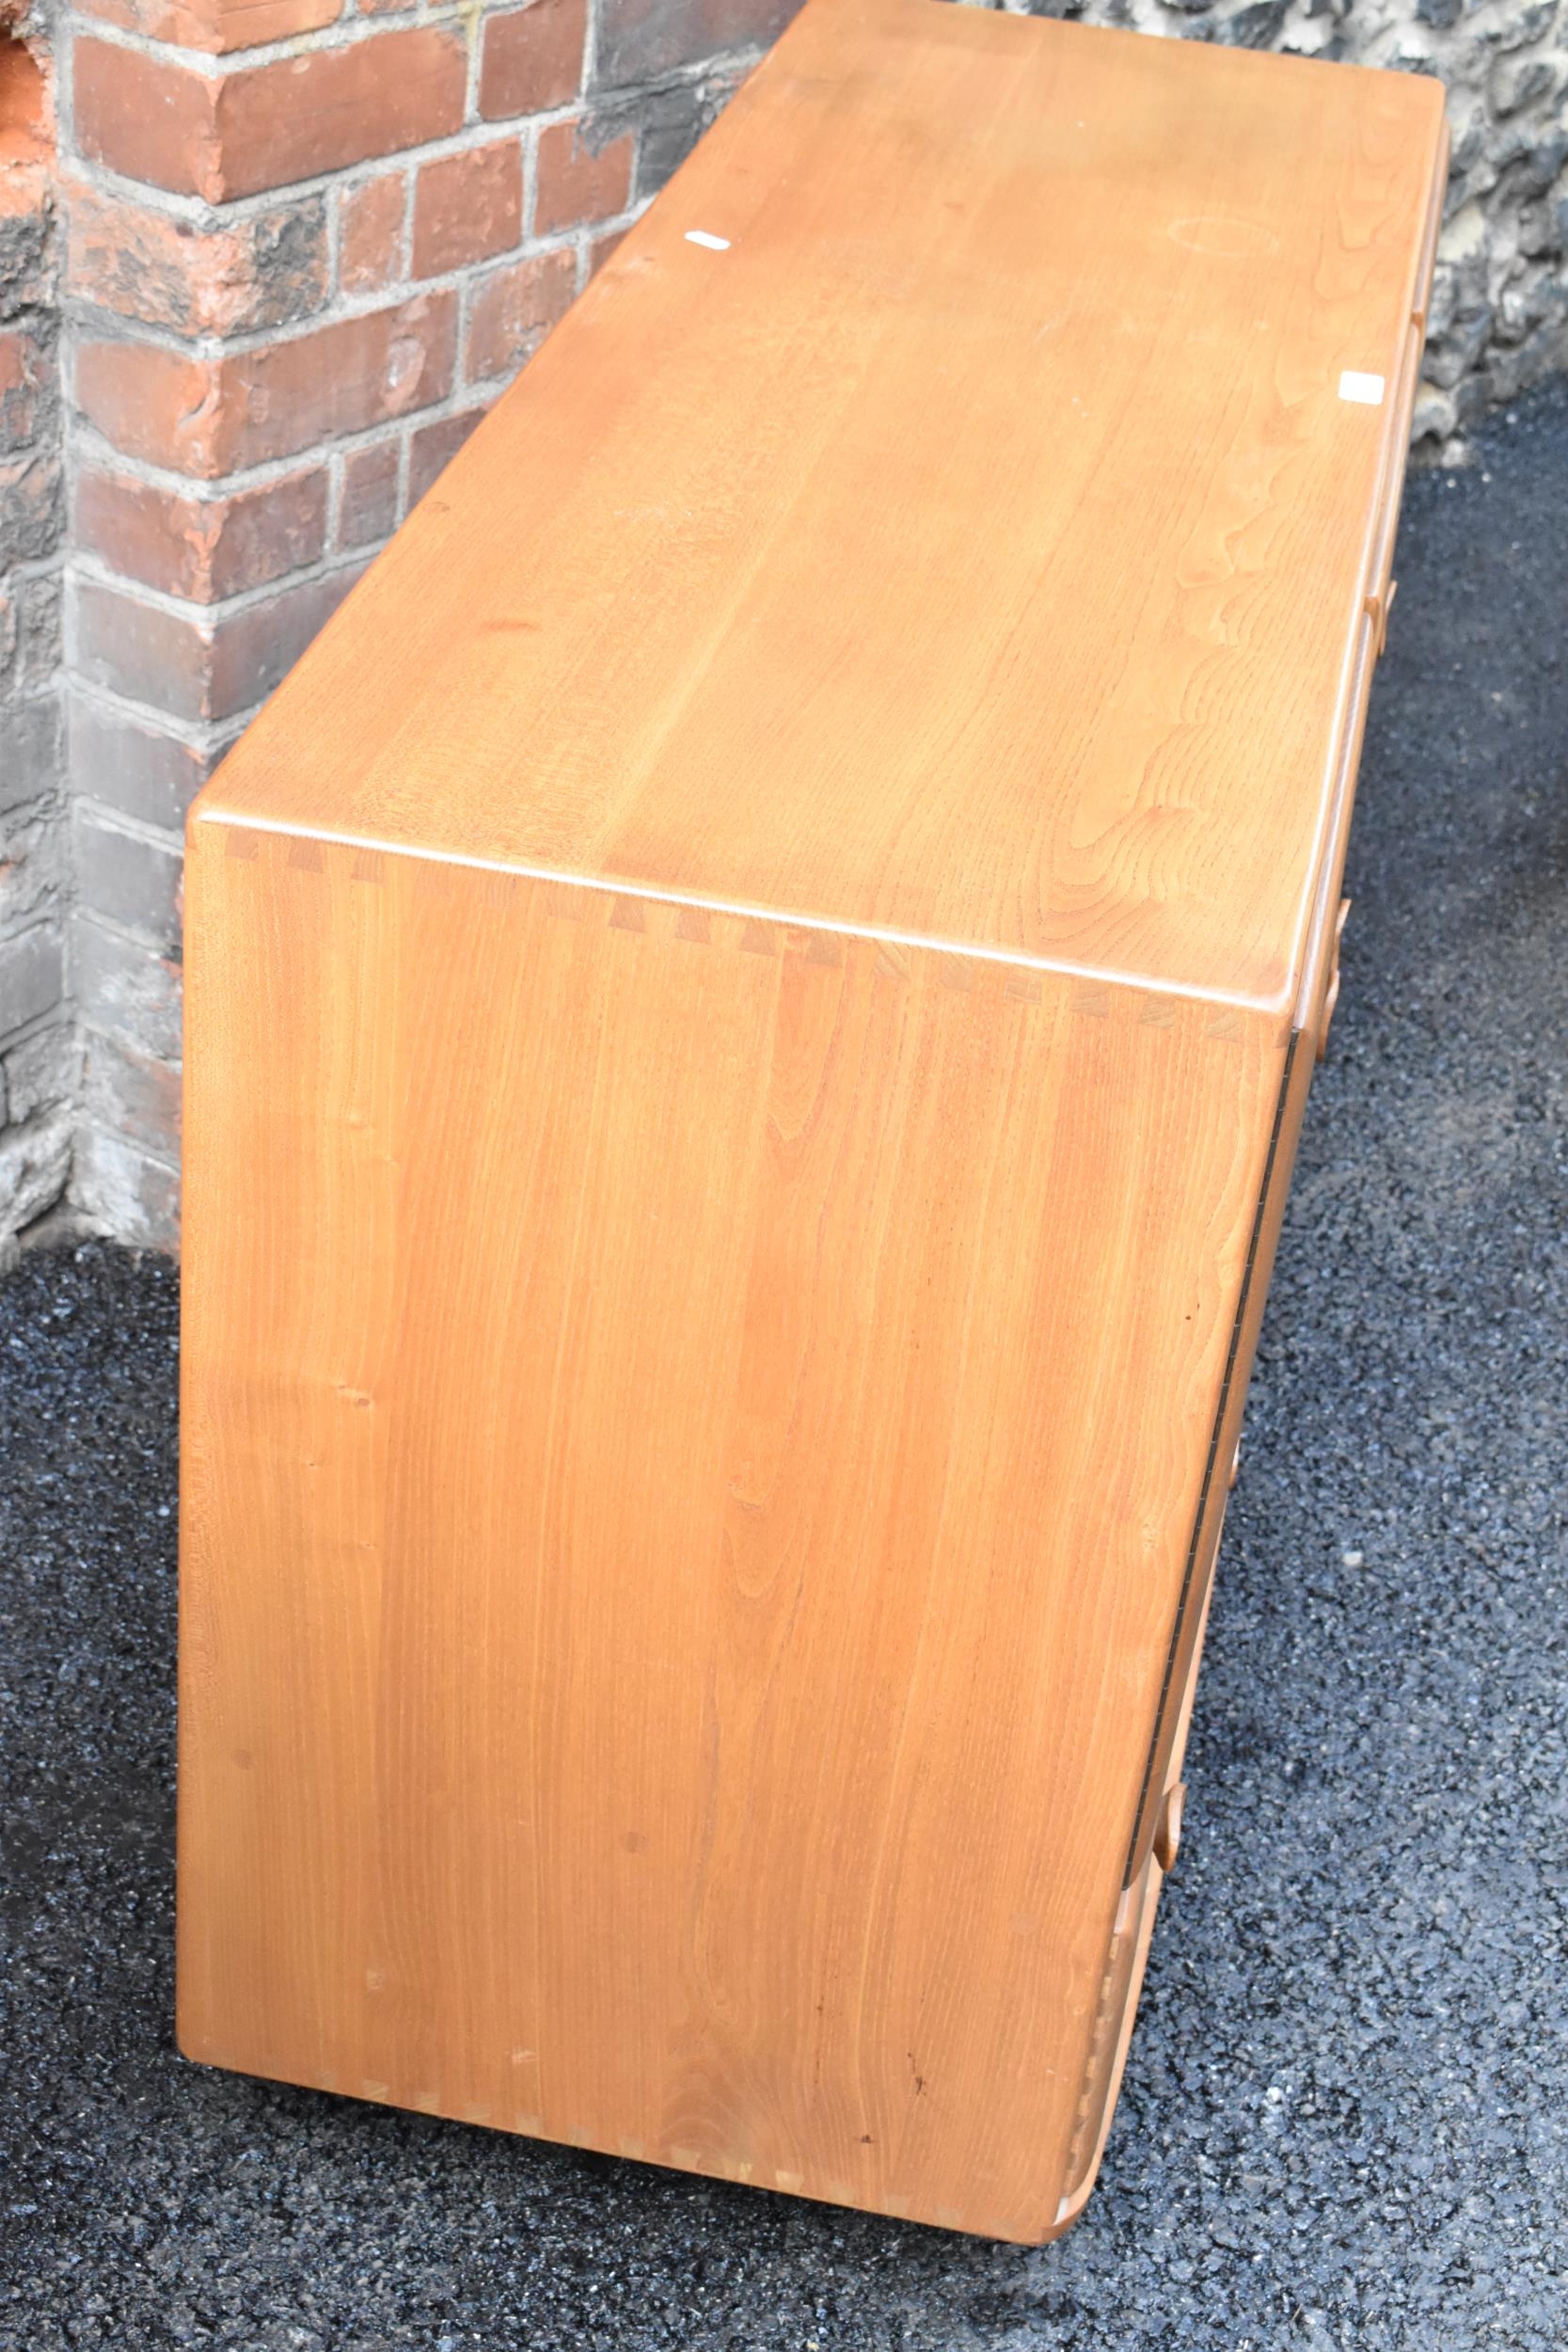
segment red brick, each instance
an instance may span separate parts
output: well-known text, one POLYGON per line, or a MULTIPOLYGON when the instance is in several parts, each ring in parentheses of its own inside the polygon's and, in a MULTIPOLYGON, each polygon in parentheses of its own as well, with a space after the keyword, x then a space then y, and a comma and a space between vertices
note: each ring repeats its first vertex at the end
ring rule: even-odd
POLYGON ((134 1144, 177 1161, 179 1154, 182 1084, 180 1070, 95 1032, 87 1041, 83 1105, 87 1120, 134 1144))
POLYGON ((70 712, 71 777, 76 791, 142 821, 176 832, 182 825, 190 803, 215 764, 216 753, 197 750, 165 729, 77 692, 72 695, 70 712))
POLYGON ((75 0, 79 13, 165 44, 219 56, 331 24, 341 13, 342 0, 75 0))
MULTIPOLYGON (((24 223, 36 233, 26 241, 33 250, 27 258, 32 264, 39 259, 36 231, 47 222, 52 188, 52 156, 45 133, 27 117, 28 93, 24 89, 20 102, 0 112, 0 224, 24 223)), ((0 40, 0 59, 22 54, 19 44, 6 37, 0 40)), ((5 104, 10 94, 0 89, 0 104, 5 104)))
POLYGON ((335 170, 448 135, 460 127, 465 111, 467 62, 464 40, 459 34, 420 27, 373 33, 347 48, 309 51, 215 77, 86 38, 75 44, 76 132, 83 152, 131 178, 217 203, 335 170))
POLYGON ((232 357, 223 363, 233 429, 225 471, 291 454, 322 439, 340 437, 429 405, 448 395, 454 377, 457 297, 440 292, 326 326, 288 342, 232 357))
POLYGON ((19 451, 34 438, 52 402, 56 378, 53 348, 27 327, 0 331, 0 452, 19 451))
POLYGON ((0 237, 5 242, 0 262, 0 284, 7 316, 15 316, 24 306, 52 302, 55 289, 53 241, 48 232, 54 176, 51 96, 33 48, 11 32, 19 18, 32 12, 9 0, 0 3, 0 237))
POLYGON ((389 535, 396 524, 400 453, 396 441, 384 441, 353 451, 345 457, 337 544, 344 549, 381 542, 389 535))
POLYGON ((24 215, 34 213, 40 199, 40 174, 47 175, 53 160, 53 111, 50 87, 40 64, 41 43, 23 40, 18 33, 19 21, 33 11, 12 4, 0 10, 0 215, 24 215))
POLYGON ((58 695, 49 691, 20 700, 0 697, 0 817, 6 816, 52 788, 58 771, 61 717, 58 695))
POLYGON ((589 246, 589 273, 592 278, 610 260, 627 233, 626 229, 619 229, 594 240, 589 246))
POLYGON ((328 325, 272 345, 199 360, 152 345, 97 342, 84 344, 76 355, 77 405, 104 438, 123 453, 199 478, 214 479, 388 421, 445 398, 453 379, 456 297, 446 291, 328 325))
POLYGON ((532 353, 569 307, 576 294, 575 256, 563 251, 531 258, 489 274, 477 285, 472 298, 465 354, 465 378, 471 383, 510 376, 532 353))
POLYGON ((216 445, 223 423, 219 362, 182 355, 153 344, 97 341, 83 343, 77 358, 77 405, 84 416, 120 453, 192 475, 212 476, 228 469, 216 445))
POLYGON ((211 626, 195 615, 177 615, 142 602, 134 594, 80 579, 74 584, 78 671, 83 679, 184 720, 208 717, 213 650, 211 626))
POLYGON ((592 122, 580 119, 547 126, 539 136, 534 227, 537 232, 546 233, 608 218, 626 209, 630 199, 635 138, 629 132, 596 147, 592 122))
POLYGON ((515 137, 494 145, 442 157, 420 167, 418 178, 413 224, 413 275, 418 278, 431 277, 487 259, 516 246, 521 232, 522 200, 521 148, 515 137))
POLYGON ((217 626, 209 716, 217 720, 248 707, 272 691, 336 611, 363 574, 363 564, 278 591, 276 596, 248 607, 217 626))
POLYGON ((206 233, 181 218, 117 193, 110 197, 78 181, 68 187, 71 288, 79 298, 122 316, 188 336, 235 334, 290 323, 321 309, 327 293, 327 251, 325 203, 317 197, 261 212, 231 227, 206 233))
POLYGON ((177 844, 150 841, 107 819, 79 800, 73 814, 74 849, 72 861, 81 909, 87 914, 101 916, 150 939, 159 953, 178 955, 181 931, 181 860, 177 844))
POLYGON ((74 45, 74 108, 79 151, 128 177, 217 201, 224 192, 217 119, 218 82, 174 61, 103 43, 91 38, 78 38, 74 45))
POLYGON ((356 566, 290 586, 230 613, 210 616, 197 610, 177 613, 145 603, 133 593, 95 580, 80 580, 74 584, 78 670, 83 679, 186 722, 221 720, 251 707, 275 688, 353 586, 362 567, 356 566))
POLYGON ((320 468, 210 501, 189 498, 127 476, 89 469, 76 484, 75 539, 115 571, 169 594, 201 603, 214 602, 303 568, 318 560, 325 547, 327 476, 320 468))
POLYGON ((343 293, 357 294, 383 290, 403 277, 403 239, 407 202, 407 184, 404 174, 394 173, 376 178, 360 186, 343 191, 340 199, 339 285, 343 293))
POLYGON ((173 958, 162 956, 110 930, 91 916, 78 914, 71 927, 71 954, 72 992, 80 1017, 87 1025, 156 1059, 178 1062, 182 1051, 181 966, 173 958))
POLYGON ((462 35, 424 27, 373 34, 347 49, 320 51, 259 67, 227 81, 221 110, 223 196, 243 196, 424 143, 460 129, 466 106, 467 50, 462 35))
POLYGON ((541 112, 568 103, 580 89, 585 40, 586 0, 532 0, 532 5, 485 19, 480 86, 480 113, 487 119, 541 112))
POLYGON ((419 428, 411 440, 408 495, 410 508, 426 492, 486 415, 486 407, 479 406, 419 428))

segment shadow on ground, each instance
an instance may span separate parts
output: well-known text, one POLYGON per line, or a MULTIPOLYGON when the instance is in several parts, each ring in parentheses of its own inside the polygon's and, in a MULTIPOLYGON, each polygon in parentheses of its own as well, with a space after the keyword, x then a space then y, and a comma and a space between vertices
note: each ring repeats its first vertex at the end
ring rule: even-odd
POLYGON ((1313 1100, 1251 1407, 1190 1758, 1189 1844, 1168 1892, 1103 2183, 1075 2233, 1037 2253, 992 2246, 189 2068, 170 2035, 175 1275, 101 1246, 31 1258, 0 1292, 3 2051, 0 2345, 20 2352, 182 2344, 347 2352, 388 2346, 774 2352, 1354 2348, 1354 2352, 1554 2352, 1568 2340, 1568 1692, 1563 1492, 1568 1345, 1568 387, 1495 423, 1471 471, 1417 478, 1407 499, 1394 643, 1377 688, 1349 882, 1354 899, 1333 1053, 1313 1100))

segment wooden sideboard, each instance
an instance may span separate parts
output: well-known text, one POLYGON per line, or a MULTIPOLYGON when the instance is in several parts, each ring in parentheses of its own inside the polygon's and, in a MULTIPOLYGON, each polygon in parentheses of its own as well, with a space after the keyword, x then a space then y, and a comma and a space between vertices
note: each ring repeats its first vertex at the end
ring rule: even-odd
POLYGON ((1159 1891, 1180 1834, 1182 1747, 1243 1401, 1302 1109, 1331 999, 1340 879, 1369 680, 1379 646, 1445 164, 1434 82, 902 0, 814 0, 349 600, 204 792, 190 822, 179 1938, 181 2045, 202 2061, 1020 2242, 1055 2234, 1087 2196, 1111 2115, 1159 1891))

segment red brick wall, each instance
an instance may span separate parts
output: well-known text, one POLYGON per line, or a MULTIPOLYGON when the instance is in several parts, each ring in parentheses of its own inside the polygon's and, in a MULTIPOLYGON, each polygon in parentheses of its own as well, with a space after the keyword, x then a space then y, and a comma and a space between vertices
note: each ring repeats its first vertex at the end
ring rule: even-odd
POLYGON ((533 0, 526 7, 403 8, 359 0, 77 0, 61 65, 71 396, 71 552, 67 649, 77 899, 71 977, 86 1041, 86 1123, 78 1137, 73 1192, 85 1211, 125 1236, 166 1244, 177 1238, 181 819, 199 781, 702 131, 791 11, 795 0, 533 0))

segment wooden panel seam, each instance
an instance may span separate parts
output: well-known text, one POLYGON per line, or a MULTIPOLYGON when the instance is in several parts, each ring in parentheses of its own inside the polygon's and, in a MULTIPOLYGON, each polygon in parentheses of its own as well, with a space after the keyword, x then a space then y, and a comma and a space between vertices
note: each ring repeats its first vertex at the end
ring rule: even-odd
POLYGON ((1368 599, 1378 629, 1380 654, 1386 642, 1390 579, 1415 405, 1426 338, 1426 322, 1442 219, 1449 144, 1446 119, 1442 125, 1422 245, 1416 262, 1410 318, 1388 443, 1379 488, 1368 599))
POLYGON ((1228 1406, 1236 1375, 1265 1218, 1272 1200, 1275 1168, 1284 1133, 1292 1076, 1304 1032, 1292 1028, 1286 1053, 1273 1125, 1168 1650, 1150 1743, 1122 1876, 1124 1890, 1133 1883, 1141 1846, 1151 1819, 1149 1796, 1193 1589, 1228 1406))
MULTIPOLYGON (((352 850, 367 857, 398 857, 427 867, 549 884, 588 897, 595 893, 682 910, 876 944, 887 947, 997 965, 1011 973, 1044 976, 1243 1012, 1279 1013, 1280 1005, 1240 992, 1039 955, 1024 949, 914 931, 658 886, 640 880, 456 851, 274 819, 203 803, 192 807, 186 825, 187 852, 198 823, 229 827, 231 835, 257 834, 322 849, 352 850)), ((230 848, 230 855, 250 855, 252 851, 230 848)))
POLYGON ((1293 1025, 1297 1031, 1316 1028, 1319 1005, 1327 982, 1328 962, 1346 853, 1376 653, 1375 624, 1364 610, 1357 632, 1352 691, 1331 803, 1329 820, 1314 895, 1312 917, 1302 964, 1293 1025))

